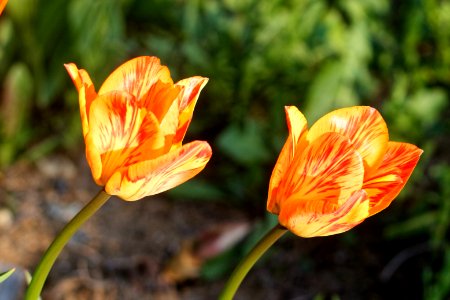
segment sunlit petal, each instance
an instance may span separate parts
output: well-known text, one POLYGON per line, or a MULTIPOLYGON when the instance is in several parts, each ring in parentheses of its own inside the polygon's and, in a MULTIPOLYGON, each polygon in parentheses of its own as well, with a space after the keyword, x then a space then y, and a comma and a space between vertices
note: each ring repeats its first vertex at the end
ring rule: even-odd
POLYGON ((388 129, 382 117, 376 109, 364 106, 358 106, 356 107, 342 108, 329 113, 318 120, 311 128, 307 137, 308 141, 312 141, 320 137, 323 133, 330 132, 336 132, 348 137, 362 157, 364 161, 367 171, 375 170, 381 162, 386 151, 388 139, 388 129))
POLYGON ((279 213, 279 206, 278 201, 283 198, 277 194, 282 193, 279 189, 280 183, 283 179, 294 158, 295 150, 299 141, 301 136, 307 134, 307 120, 297 108, 293 106, 286 106, 285 109, 287 124, 289 131, 289 136, 281 151, 272 173, 269 185, 269 191, 267 203, 267 209, 271 212, 276 214, 279 213))
POLYGON ((178 98, 181 92, 181 87, 177 87, 170 83, 165 83, 161 81, 157 81, 148 91, 146 94, 142 95, 140 99, 137 99, 138 105, 144 107, 148 110, 152 111, 153 113, 160 122, 164 119, 170 108, 174 104, 178 106, 179 99, 178 98))
POLYGON ((192 113, 201 91, 207 83, 209 79, 204 77, 196 76, 188 78, 178 81, 175 85, 183 88, 183 92, 181 98, 179 108, 181 112, 186 110, 192 113))
POLYGON ((84 86, 93 86, 92 80, 91 80, 89 75, 86 71, 82 69, 78 69, 76 65, 73 63, 64 64, 64 65, 68 73, 77 89, 78 90, 79 90, 84 86))
POLYGON ((81 69, 79 70, 75 64, 70 63, 64 65, 72 80, 79 93, 79 101, 81 120, 82 122, 83 136, 86 137, 88 130, 88 120, 89 110, 92 102, 97 96, 94 86, 88 74, 85 70, 81 69))
POLYGON ((157 57, 142 56, 129 60, 120 66, 110 74, 101 87, 98 93, 100 94, 104 94, 109 92, 118 90, 125 91, 134 96, 138 99, 145 98, 152 86, 158 81, 165 83, 173 84, 168 68, 160 65, 160 61, 157 57))
POLYGON ((181 147, 181 143, 179 144, 174 144, 174 138, 176 134, 178 128, 179 122, 179 113, 180 115, 178 101, 174 101, 162 120, 160 124, 162 134, 164 135, 165 140, 165 144, 164 151, 165 153, 171 150, 181 147))
POLYGON ((173 141, 174 145, 180 145, 186 133, 188 127, 191 121, 194 109, 198 98, 201 91, 204 87, 208 81, 208 78, 197 76, 195 76, 190 78, 184 79, 176 83, 176 87, 177 86, 182 88, 182 93, 180 94, 179 109, 179 122, 176 134, 173 141))
POLYGON ((293 137, 289 136, 281 151, 273 170, 272 173, 269 184, 269 190, 267 202, 267 210, 272 213, 279 214, 279 201, 283 201, 284 194, 279 190, 279 186, 283 179, 291 163, 292 159, 292 138, 293 137))
POLYGON ((115 171, 121 168, 135 163, 148 156, 152 157, 152 152, 156 152, 164 147, 164 139, 160 132, 159 124, 154 115, 146 110, 135 105, 135 99, 133 96, 123 92, 113 92, 98 97, 91 106, 90 117, 91 122, 89 134, 93 145, 100 155, 103 167, 101 182, 105 182, 115 171))
POLYGON ((366 194, 364 190, 360 190, 353 193, 349 199, 342 204, 339 208, 332 212, 324 213, 321 211, 322 205, 317 205, 318 203, 314 201, 310 201, 298 203, 295 199, 290 199, 284 204, 279 217, 280 224, 284 226, 297 235, 303 237, 326 236, 341 233, 347 231, 360 223, 369 216, 369 202, 366 194))
MULTIPOLYGON (((358 152, 354 150, 353 146, 347 138, 337 133, 326 133, 314 141, 295 157, 288 170, 285 175, 284 179, 280 185, 278 197, 281 199, 294 199, 300 204, 303 202, 316 202, 316 208, 320 207, 321 213, 328 213, 334 211, 352 195, 356 191, 362 188, 364 169, 362 159, 358 152)), ((281 203, 279 208, 283 211, 283 203, 281 203)))
POLYGON ((291 155, 293 156, 295 153, 295 149, 300 140, 301 136, 307 131, 307 121, 303 114, 294 106, 286 106, 285 109, 287 123, 290 135, 293 141, 292 146, 293 147, 291 155))
POLYGON ((380 166, 370 177, 365 180, 363 187, 369 195, 370 201, 370 215, 373 215, 386 208, 400 192, 403 188, 417 164, 420 157, 423 151, 412 144, 396 142, 389 142, 386 153, 380 166))
POLYGON ((86 151, 86 157, 91 170, 92 176, 96 183, 101 186, 105 186, 106 182, 102 181, 102 174, 103 170, 102 159, 101 154, 96 146, 95 138, 89 131, 85 137, 86 151))
POLYGON ((124 170, 115 173, 107 183, 105 188, 106 192, 112 195, 116 195, 126 200, 131 201, 137 200, 143 197, 160 193, 179 185, 190 179, 196 175, 205 167, 211 156, 212 152, 208 143, 200 141, 195 141, 155 159, 137 163, 124 170))

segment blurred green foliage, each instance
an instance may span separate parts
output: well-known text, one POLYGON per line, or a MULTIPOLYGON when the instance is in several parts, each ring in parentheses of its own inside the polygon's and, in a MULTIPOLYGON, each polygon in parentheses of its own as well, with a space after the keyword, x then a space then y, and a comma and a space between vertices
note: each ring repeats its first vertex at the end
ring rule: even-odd
POLYGON ((214 155, 209 167, 196 179, 174 190, 171 194, 200 199, 213 199, 227 201, 246 208, 255 216, 264 214, 266 191, 271 169, 287 134, 283 105, 298 105, 311 123, 325 113, 338 107, 363 104, 380 109, 388 124, 392 140, 414 142, 426 151, 409 184, 385 220, 392 221, 386 232, 386 239, 426 235, 440 267, 430 264, 424 272, 424 288, 428 299, 438 299, 449 293, 450 260, 448 235, 450 206, 449 201, 450 173, 450 108, 449 103, 450 69, 450 2, 442 0, 391 1, 383 0, 289 0, 285 1, 231 0, 152 0, 96 0, 15 0, 10 2, 0 20, 0 62, 1 102, 0 165, 6 166, 21 158, 33 159, 56 149, 65 149, 70 152, 82 151, 77 95, 62 65, 71 61, 88 70, 97 86, 119 64, 128 58, 139 55, 157 55, 170 68, 175 79, 196 75, 208 76, 211 80, 201 95, 187 139, 205 139, 213 143, 214 155))

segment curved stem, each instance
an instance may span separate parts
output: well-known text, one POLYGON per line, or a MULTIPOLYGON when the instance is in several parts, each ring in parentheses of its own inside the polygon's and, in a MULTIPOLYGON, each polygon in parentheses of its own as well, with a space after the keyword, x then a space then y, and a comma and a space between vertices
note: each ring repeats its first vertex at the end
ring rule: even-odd
POLYGON ((278 224, 268 232, 241 261, 237 267, 236 267, 225 286, 219 298, 221 300, 231 300, 234 296, 242 281, 246 275, 260 257, 282 236, 287 232, 287 229, 278 224))
POLYGON ((102 190, 67 224, 57 236, 47 250, 43 256, 35 271, 30 284, 27 290, 25 297, 26 300, 35 300, 39 299, 40 294, 47 277, 52 267, 58 256, 64 247, 77 230, 108 200, 111 196, 102 190))

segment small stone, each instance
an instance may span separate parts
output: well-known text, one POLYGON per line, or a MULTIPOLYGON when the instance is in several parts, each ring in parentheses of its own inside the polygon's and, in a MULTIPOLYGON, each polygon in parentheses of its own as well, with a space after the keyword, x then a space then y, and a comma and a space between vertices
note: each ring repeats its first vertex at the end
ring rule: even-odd
POLYGON ((6 229, 11 227, 13 223, 14 219, 13 213, 8 209, 2 208, 4 209, 0 209, 0 229, 6 229))
POLYGON ((41 159, 37 162, 37 166, 39 170, 42 174, 48 178, 58 178, 71 179, 75 177, 77 173, 76 165, 69 159, 64 157, 58 156, 53 156, 51 157, 46 157, 41 159))

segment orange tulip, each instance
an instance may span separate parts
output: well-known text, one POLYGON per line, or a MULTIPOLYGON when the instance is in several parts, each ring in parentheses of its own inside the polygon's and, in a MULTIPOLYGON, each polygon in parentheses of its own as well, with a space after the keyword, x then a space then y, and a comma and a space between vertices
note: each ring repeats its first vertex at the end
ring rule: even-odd
POLYGON ((1 15, 8 1, 9 0, 0 0, 0 15, 1 15))
POLYGON ((412 144, 389 141, 388 130, 383 119, 375 108, 361 106, 338 109, 322 117, 308 130, 306 120, 302 113, 294 106, 285 107, 289 132, 289 136, 279 156, 270 180, 267 207, 268 211, 278 215, 279 223, 297 235, 307 237, 332 235, 347 231, 371 216, 386 208, 400 192, 409 178, 423 151, 412 144))
POLYGON ((188 180, 198 174, 206 165, 212 154, 209 144, 204 141, 195 141, 182 146, 182 142, 191 120, 194 108, 200 92, 207 82, 207 78, 196 76, 182 80, 174 84, 167 67, 160 64, 160 60, 155 57, 138 57, 127 62, 116 69, 106 80, 97 93, 87 72, 72 63, 64 65, 78 90, 83 134, 86 146, 86 156, 94 179, 98 185, 103 186, 108 194, 118 196, 125 200, 132 201, 168 190, 188 180))

